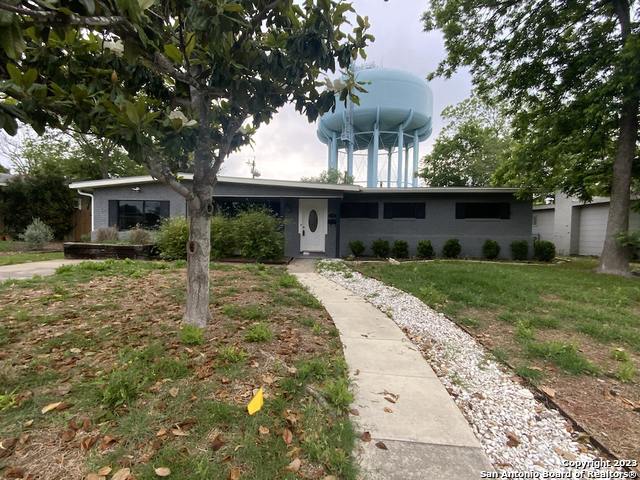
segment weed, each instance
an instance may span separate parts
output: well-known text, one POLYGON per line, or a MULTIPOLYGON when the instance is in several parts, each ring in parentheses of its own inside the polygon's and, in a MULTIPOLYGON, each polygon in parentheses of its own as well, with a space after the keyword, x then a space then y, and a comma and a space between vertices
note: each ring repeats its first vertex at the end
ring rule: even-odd
POLYGON ((186 345, 200 345, 204 343, 204 330, 194 325, 187 324, 182 327, 180 331, 179 336, 181 342, 186 345))
POLYGON ((619 365, 616 374, 617 379, 624 383, 628 383, 632 382, 637 373, 637 370, 633 363, 629 361, 625 361, 619 365))
POLYGON ((537 342, 531 341, 526 344, 526 350, 528 355, 534 358, 540 358, 551 362, 566 371, 573 374, 580 374, 584 373, 597 374, 600 370, 579 353, 575 345, 556 341, 542 342, 537 342))
POLYGON ((227 304, 222 309, 222 313, 231 318, 238 318, 248 320, 262 320, 267 318, 268 314, 265 307, 257 304, 249 305, 241 305, 227 304))
POLYGON ((349 384, 347 380, 343 378, 337 378, 337 379, 328 381, 325 385, 323 390, 328 400, 333 406, 342 411, 346 410, 353 401, 353 395, 349 389, 349 384))
POLYGON ((491 352, 494 358, 499 362, 507 365, 509 356, 507 351, 501 348, 497 347, 491 351, 491 352))
POLYGON ((611 357, 615 360, 619 362, 630 362, 630 355, 625 350, 620 348, 617 348, 612 351, 611 357))
POLYGON ((528 367, 523 365, 515 368, 515 372, 520 376, 530 381, 531 383, 536 384, 540 382, 543 377, 543 373, 539 370, 528 367))
POLYGON ((271 340, 273 336, 272 332, 268 325, 260 322, 254 324, 248 328, 245 334, 245 340, 249 342, 266 342, 271 340))
POLYGON ((248 357, 248 353, 242 349, 238 347, 234 346, 223 346, 218 351, 218 358, 222 361, 226 363, 239 363, 244 361, 248 357))
POLYGON ((279 277, 278 281, 278 285, 283 288, 295 288, 299 286, 299 284, 295 276, 288 274, 286 274, 279 277))
POLYGON ((109 407, 113 408, 124 405, 129 405, 136 400, 142 388, 143 378, 140 378, 140 372, 135 369, 125 369, 123 370, 115 370, 109 375, 102 390, 102 403, 109 407))

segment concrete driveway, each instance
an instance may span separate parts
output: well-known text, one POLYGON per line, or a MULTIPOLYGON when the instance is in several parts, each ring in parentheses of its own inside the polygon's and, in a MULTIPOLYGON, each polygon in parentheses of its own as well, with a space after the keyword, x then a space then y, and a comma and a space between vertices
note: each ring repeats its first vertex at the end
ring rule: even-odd
POLYGON ((57 268, 64 265, 71 265, 80 263, 87 260, 53 260, 18 264, 5 266, 0 267, 0 282, 11 279, 28 279, 37 275, 41 276, 45 276, 54 274, 57 268))

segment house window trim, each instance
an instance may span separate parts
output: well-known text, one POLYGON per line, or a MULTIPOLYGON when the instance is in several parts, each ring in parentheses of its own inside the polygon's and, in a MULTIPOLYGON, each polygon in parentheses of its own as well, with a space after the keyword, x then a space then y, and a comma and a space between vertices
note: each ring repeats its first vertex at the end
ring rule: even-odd
POLYGON ((346 202, 342 201, 339 207, 340 214, 340 218, 346 220, 351 221, 355 221, 380 220, 380 202, 376 201, 348 201, 346 202), (375 205, 375 216, 354 216, 344 215, 343 209, 345 205, 352 205, 354 204, 360 204, 372 206, 375 205))
POLYGON ((477 222, 496 222, 507 221, 511 220, 512 214, 512 206, 510 202, 501 201, 497 202, 496 201, 492 202, 455 202, 454 211, 454 216, 456 221, 477 222), (497 217, 491 216, 493 217, 458 217, 458 205, 462 204, 467 205, 485 205, 489 204, 494 205, 506 205, 508 209, 508 213, 505 219, 501 216, 497 217))
POLYGON ((383 213, 382 217, 384 220, 399 221, 406 221, 425 220, 427 216, 426 202, 418 202, 396 201, 383 202, 383 213), (414 216, 394 216, 391 211, 387 217, 387 205, 399 205, 397 204, 406 205, 414 205, 417 209, 420 205, 422 209, 422 215, 418 215, 414 213, 414 216))

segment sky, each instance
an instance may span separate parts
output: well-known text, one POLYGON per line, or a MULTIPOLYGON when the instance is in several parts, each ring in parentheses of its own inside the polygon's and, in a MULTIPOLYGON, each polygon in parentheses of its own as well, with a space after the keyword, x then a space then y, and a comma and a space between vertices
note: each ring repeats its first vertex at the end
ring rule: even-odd
MULTIPOLYGON (((367 49, 367 62, 380 67, 402 69, 413 73, 426 80, 427 75, 435 69, 446 53, 440 32, 425 33, 420 19, 429 3, 425 0, 353 0, 353 5, 360 16, 368 16, 371 27, 369 31, 377 38, 367 49)), ((250 168, 246 162, 255 159, 257 169, 261 174, 261 178, 298 180, 302 177, 316 176, 322 171, 327 169, 327 148, 316 136, 316 123, 310 124, 306 118, 296 112, 292 106, 284 106, 268 125, 264 125, 255 133, 253 146, 247 146, 229 157, 223 166, 222 175, 250 177, 250 168)), ((471 77, 467 71, 460 71, 450 79, 437 78, 429 82, 434 98, 433 133, 429 139, 420 144, 421 155, 428 152, 442 127, 440 113, 446 106, 458 103, 471 94, 471 77)))
MULTIPOLYGON (((427 0, 353 0, 354 7, 360 16, 368 16, 371 27, 369 31, 377 38, 367 49, 367 63, 381 67, 402 69, 413 73, 426 80, 426 76, 433 71, 445 56, 445 49, 441 34, 437 32, 425 33, 420 19, 428 4, 427 0)), ((327 169, 327 146, 321 143, 316 136, 316 124, 309 123, 305 117, 297 113, 292 106, 285 106, 277 113, 269 124, 261 126, 255 134, 253 144, 231 155, 223 165, 221 174, 229 176, 250 177, 250 168, 246 163, 255 159, 257 168, 263 179, 279 179, 298 180, 302 177, 316 176, 322 171, 327 169)), ((458 103, 468 97, 471 91, 471 77, 467 71, 460 71, 448 80, 437 78, 429 83, 434 99, 433 133, 429 139, 420 144, 421 155, 428 153, 442 126, 440 113, 446 106, 458 103)), ((0 163, 7 164, 7 160, 0 153, 0 163)))

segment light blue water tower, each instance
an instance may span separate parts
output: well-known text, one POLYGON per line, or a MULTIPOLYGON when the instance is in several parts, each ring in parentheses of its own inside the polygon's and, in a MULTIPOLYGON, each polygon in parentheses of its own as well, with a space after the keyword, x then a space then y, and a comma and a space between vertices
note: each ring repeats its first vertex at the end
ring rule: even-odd
POLYGON ((328 168, 345 171, 350 175, 354 175, 354 160, 366 156, 366 187, 394 186, 398 188, 418 186, 417 172, 419 167, 419 143, 429 137, 432 131, 433 95, 426 82, 416 75, 400 70, 373 67, 358 69, 355 74, 357 80, 368 91, 364 93, 357 92, 360 106, 348 101, 346 105, 337 98, 335 111, 327 113, 320 118, 317 133, 321 141, 328 145, 328 168), (410 163, 410 149, 414 155, 410 163))

